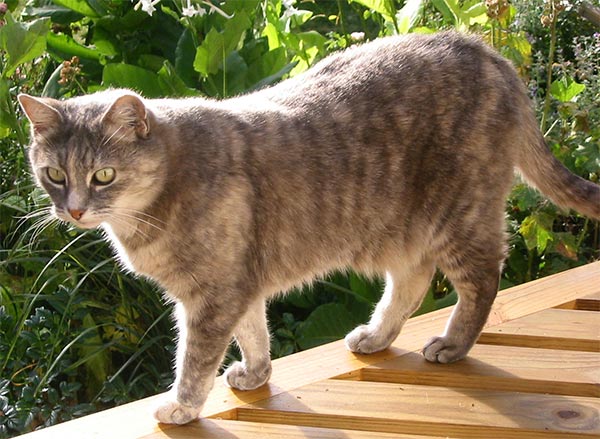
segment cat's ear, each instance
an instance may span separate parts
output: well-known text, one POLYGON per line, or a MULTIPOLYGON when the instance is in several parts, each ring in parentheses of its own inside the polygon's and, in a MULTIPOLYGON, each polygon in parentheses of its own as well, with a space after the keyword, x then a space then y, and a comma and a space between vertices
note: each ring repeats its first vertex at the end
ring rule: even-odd
POLYGON ((127 94, 118 98, 107 111, 103 117, 103 124, 109 135, 117 133, 125 139, 135 140, 135 137, 142 138, 147 138, 150 133, 149 119, 147 110, 143 102, 138 96, 127 94))
POLYGON ((56 100, 48 98, 38 98, 25 94, 19 94, 17 97, 21 107, 31 123, 33 134, 47 135, 61 125, 62 118, 61 114, 55 107, 59 103, 56 100))

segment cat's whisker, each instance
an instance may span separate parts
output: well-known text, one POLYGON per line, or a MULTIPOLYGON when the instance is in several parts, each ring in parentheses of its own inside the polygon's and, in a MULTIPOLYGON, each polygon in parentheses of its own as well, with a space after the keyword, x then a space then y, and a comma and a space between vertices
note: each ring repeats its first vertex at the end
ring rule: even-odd
POLYGON ((139 235, 147 239, 153 238, 146 232, 142 230, 134 224, 133 224, 125 218, 120 217, 117 215, 113 215, 110 220, 120 227, 125 226, 133 231, 133 235, 139 235))
POLYGON ((18 218, 17 229, 18 229, 29 220, 31 220, 43 216, 51 214, 51 207, 46 206, 32 211, 24 215, 15 217, 17 220, 18 218))
POLYGON ((30 225, 28 229, 25 230, 24 235, 25 235, 34 227, 41 222, 46 220, 50 217, 52 217, 51 210, 50 208, 43 208, 19 218, 17 225, 14 232, 18 232, 23 227, 31 220, 34 220, 34 223, 30 225))
POLYGON ((112 207, 111 210, 116 211, 125 211, 130 212, 136 214, 142 215, 150 219, 158 222, 164 225, 167 225, 168 223, 158 218, 157 217, 142 211, 135 209, 120 207, 112 207))
POLYGON ((140 223, 148 225, 160 231, 164 232, 165 230, 164 228, 157 225, 149 221, 132 214, 117 211, 113 209, 109 209, 109 212, 113 214, 115 216, 121 216, 121 218, 126 218, 133 219, 140 223))

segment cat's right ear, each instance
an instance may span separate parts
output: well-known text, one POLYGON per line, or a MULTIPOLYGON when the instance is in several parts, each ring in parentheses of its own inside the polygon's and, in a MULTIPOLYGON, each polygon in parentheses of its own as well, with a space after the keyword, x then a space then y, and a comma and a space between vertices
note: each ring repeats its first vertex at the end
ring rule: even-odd
POLYGON ((33 134, 46 135, 61 125, 62 118, 61 113, 55 108, 51 104, 57 101, 49 98, 38 98, 25 94, 19 94, 17 97, 21 107, 31 123, 33 134))
POLYGON ((147 138, 150 133, 150 129, 148 113, 144 104, 139 96, 131 94, 127 94, 118 98, 111 106, 104 115, 102 121, 105 129, 108 135, 112 135, 118 132, 123 139, 127 139, 133 142, 136 138, 147 138))

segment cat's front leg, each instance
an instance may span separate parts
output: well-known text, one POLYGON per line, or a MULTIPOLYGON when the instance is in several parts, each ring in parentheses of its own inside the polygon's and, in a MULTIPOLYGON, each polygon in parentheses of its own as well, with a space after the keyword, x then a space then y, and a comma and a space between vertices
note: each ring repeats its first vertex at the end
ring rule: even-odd
POLYGON ((264 299, 260 298, 253 303, 237 325, 234 335, 243 357, 242 361, 233 363, 225 372, 226 383, 233 388, 241 390, 251 390, 261 386, 267 382, 271 374, 270 347, 270 339, 267 324, 265 309, 266 305, 264 299))
POLYGON ((200 304, 191 300, 189 303, 178 303, 175 310, 179 334, 176 363, 176 378, 172 389, 168 392, 166 397, 155 410, 154 416, 160 423, 175 424, 185 424, 198 418, 204 403, 214 383, 215 376, 231 337, 239 316, 231 306, 227 307, 223 304, 200 304))

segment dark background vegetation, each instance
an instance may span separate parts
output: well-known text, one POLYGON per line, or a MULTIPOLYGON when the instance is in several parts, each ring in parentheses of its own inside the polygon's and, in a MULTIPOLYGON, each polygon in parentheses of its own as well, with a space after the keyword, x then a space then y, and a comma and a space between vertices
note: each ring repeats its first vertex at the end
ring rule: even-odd
MULTIPOLYGON (((450 28, 475 32, 513 61, 529 88, 543 130, 554 153, 576 174, 598 182, 600 163, 600 37, 598 24, 582 18, 582 10, 599 2, 563 1, 354 0, 309 1, 251 0, 200 1, 162 0, 151 6, 148 0, 136 4, 126 0, 6 0, 0 7, 0 437, 8 437, 163 391, 171 384, 174 341, 170 312, 156 286, 124 273, 112 259, 110 250, 98 231, 82 232, 48 219, 48 198, 32 184, 26 160, 28 127, 16 103, 17 92, 64 98, 110 87, 131 87, 148 96, 204 96, 223 98, 266 86, 302 71, 327 54, 364 40, 406 32, 429 32, 450 28)), ((502 279, 503 288, 599 259, 599 223, 560 210, 517 180, 506 207, 511 250, 502 279)), ((367 319, 381 292, 382 280, 367 280, 355 273, 337 273, 270 303, 269 317, 273 334, 272 353, 275 358, 342 337, 346 332, 367 319)), ((419 314, 455 303, 457 295, 441 274, 437 275, 419 314)), ((227 361, 238 354, 232 349, 227 361)))

